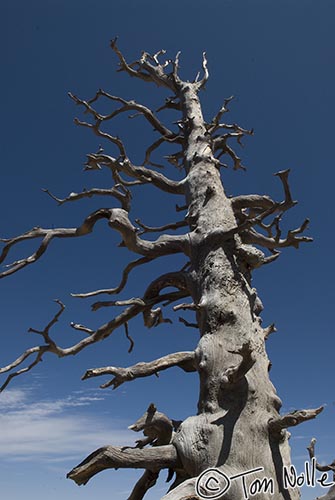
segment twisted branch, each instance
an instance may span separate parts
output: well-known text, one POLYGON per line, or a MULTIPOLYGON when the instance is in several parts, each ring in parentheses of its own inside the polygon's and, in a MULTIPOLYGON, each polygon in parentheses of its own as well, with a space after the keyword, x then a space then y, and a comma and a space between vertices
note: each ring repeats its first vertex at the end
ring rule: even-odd
POLYGON ((149 310, 149 314, 154 314, 156 322, 155 325, 159 323, 156 311, 151 309, 152 306, 163 301, 176 301, 184 296, 189 292, 183 291, 179 291, 155 296, 144 300, 138 299, 107 323, 101 326, 96 330, 92 330, 80 324, 71 323, 71 327, 78 331, 84 332, 87 336, 75 344, 66 348, 61 347, 50 337, 49 332, 51 328, 57 322, 66 307, 59 300, 55 301, 59 304, 60 309, 42 332, 31 328, 30 331, 39 334, 43 337, 45 344, 26 349, 16 360, 0 369, 0 374, 6 373, 20 366, 27 359, 36 354, 35 358, 29 366, 19 370, 9 375, 0 389, 0 392, 8 385, 12 378, 31 370, 38 362, 42 360, 44 353, 49 352, 55 354, 60 358, 75 355, 90 345, 94 344, 107 338, 118 328, 124 324, 127 338, 132 342, 127 331, 127 327, 129 320, 149 310))
POLYGON ((68 238, 84 236, 91 233, 97 221, 104 218, 109 218, 112 212, 112 209, 99 209, 88 216, 78 228, 68 228, 46 229, 36 227, 16 237, 7 239, 0 239, 0 241, 6 243, 0 256, 0 263, 2 263, 6 258, 11 248, 22 241, 39 238, 43 238, 42 242, 35 252, 28 257, 16 261, 7 265, 9 269, 0 273, 0 279, 14 273, 38 260, 46 251, 51 241, 55 238, 68 238))
MULTIPOLYGON (((112 95, 99 88, 94 97, 88 101, 82 100, 73 94, 69 93, 70 98, 73 99, 76 104, 84 106, 87 112, 91 114, 96 120, 107 121, 112 119, 122 113, 133 110, 137 111, 137 115, 141 115, 145 117, 148 122, 153 126, 154 130, 159 132, 163 136, 171 139, 176 138, 176 134, 168 129, 157 117, 152 110, 145 106, 136 102, 135 100, 128 101, 120 97, 112 95), (104 97, 111 101, 118 102, 123 105, 108 115, 102 115, 92 108, 91 104, 99 99, 100 97, 104 97)), ((131 119, 135 115, 130 115, 131 119)))
MULTIPOLYGON (((181 291, 173 296, 175 301, 178 298, 190 295, 188 284, 188 274, 180 271, 178 272, 173 272, 164 274, 157 278, 148 286, 143 299, 147 301, 153 298, 163 297, 159 295, 164 288, 173 286, 177 288, 181 291)), ((155 309, 146 309, 143 314, 144 324, 149 328, 156 326, 162 322, 167 322, 163 317, 161 308, 159 307, 155 309)), ((173 302, 169 299, 169 303, 173 302)))

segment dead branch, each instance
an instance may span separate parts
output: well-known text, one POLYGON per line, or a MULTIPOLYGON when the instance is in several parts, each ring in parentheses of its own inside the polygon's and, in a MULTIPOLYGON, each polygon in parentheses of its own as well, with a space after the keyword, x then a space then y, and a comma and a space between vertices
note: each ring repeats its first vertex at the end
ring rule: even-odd
POLYGON ((129 211, 130 207, 131 193, 127 190, 120 184, 109 189, 91 188, 93 189, 87 190, 85 189, 80 193, 71 192, 67 197, 62 199, 57 197, 51 193, 48 189, 42 189, 46 193, 60 205, 61 205, 67 202, 77 201, 77 200, 85 198, 90 198, 94 196, 110 196, 114 197, 120 201, 121 206, 124 210, 129 211))
MULTIPOLYGON (((165 273, 157 278, 148 286, 144 295, 144 300, 147 301, 153 298, 160 297, 160 291, 167 287, 174 287, 180 290, 180 291, 184 297, 190 295, 190 292, 188 286, 188 274, 183 272, 180 271, 176 272, 165 273)), ((144 324, 149 328, 156 326, 165 321, 163 317, 161 308, 152 309, 148 308, 143 312, 144 324)))
POLYGON ((234 99, 234 96, 230 96, 230 97, 225 99, 223 105, 218 112, 213 118, 211 122, 208 127, 208 132, 211 133, 215 132, 220 123, 220 121, 222 117, 225 113, 229 112, 228 104, 234 99))
POLYGON ((68 473, 67 477, 80 485, 86 484, 93 476, 102 471, 107 469, 126 468, 142 468, 154 471, 158 471, 164 468, 170 468, 178 466, 178 460, 176 448, 172 445, 167 445, 163 446, 159 446, 143 450, 139 449, 133 449, 108 446, 98 449, 90 455, 82 462, 68 473))
POLYGON ((37 346, 32 348, 28 349, 19 357, 12 363, 0 369, 0 374, 8 371, 14 368, 22 363, 33 354, 37 353, 36 356, 32 363, 31 363, 26 367, 9 374, 5 381, 0 388, 1 393, 8 385, 13 378, 29 371, 41 361, 42 361, 43 354, 49 350, 48 346, 37 346))
POLYGON ((263 329, 264 335, 264 339, 267 340, 270 335, 275 332, 277 332, 277 330, 274 323, 273 323, 267 327, 268 328, 263 329))
POLYGON ((137 115, 143 116, 152 126, 154 130, 159 132, 162 136, 173 139, 176 134, 168 129, 158 118, 151 109, 133 100, 128 101, 120 97, 112 95, 99 88, 94 97, 87 101, 82 100, 70 93, 69 96, 74 100, 76 104, 81 105, 96 119, 103 121, 108 121, 122 113, 130 111, 137 111, 137 115), (123 104, 118 109, 107 115, 102 115, 96 112, 91 106, 93 102, 97 101, 100 97, 104 97, 109 100, 123 104))
POLYGON ((314 419, 317 415, 323 411, 324 407, 322 405, 321 407, 314 409, 300 410, 296 410, 293 412, 279 417, 275 419, 271 419, 269 422, 269 433, 276 435, 280 435, 282 430, 288 427, 299 425, 299 424, 309 420, 314 419))
MULTIPOLYGON (((100 129, 101 124, 114 118, 119 114, 133 110, 137 111, 137 114, 129 116, 129 118, 133 118, 134 116, 143 115, 153 127, 155 131, 158 131, 162 136, 152 144, 147 150, 145 156, 144 165, 150 162, 150 156, 153 151, 166 141, 169 142, 181 142, 183 137, 171 131, 164 125, 161 122, 149 108, 133 101, 128 101, 120 97, 110 95, 110 94, 100 89, 93 98, 88 101, 83 100, 74 95, 69 93, 70 98, 78 105, 82 105, 88 114, 92 115, 95 120, 95 124, 91 126, 96 134, 109 139, 115 142, 111 137, 100 129), (103 115, 98 112, 90 105, 101 97, 105 97, 109 100, 120 103, 123 105, 108 115, 103 115)), ((76 119, 77 124, 90 127, 86 122, 82 122, 76 119)), ((122 157, 125 157, 125 152, 123 147, 123 151, 120 150, 122 157)))
POLYGON ((322 472, 326 472, 331 471, 335 474, 335 460, 330 464, 326 465, 322 465, 317 462, 315 456, 315 449, 316 439, 312 437, 310 444, 307 448, 308 452, 309 452, 309 456, 311 460, 315 459, 315 466, 318 471, 322 472))
POLYGON ((207 53, 203 52, 203 57, 202 66, 204 74, 203 78, 199 81, 197 81, 197 77, 194 82, 196 84, 199 90, 203 88, 208 80, 209 76, 209 71, 208 71, 206 54, 207 53))
MULTIPOLYGON (((172 292, 163 294, 159 294, 151 298, 147 298, 146 300, 140 299, 134 303, 136 303, 144 309, 142 310, 150 309, 154 305, 158 303, 163 303, 163 307, 164 306, 168 305, 188 295, 188 292, 184 291, 180 291, 176 292, 172 292)), ((170 320, 164 321, 160 309, 158 309, 149 312, 149 315, 156 319, 151 326, 145 323, 147 327, 156 326, 160 323, 165 322, 171 322, 170 320)), ((115 304, 116 301, 100 301, 93 303, 91 307, 92 311, 96 311, 103 307, 112 307, 119 304, 115 304)))
MULTIPOLYGON (((248 220, 252 227, 257 225, 266 232, 266 237, 278 243, 280 242, 281 234, 280 223, 282 214, 294 206, 297 202, 293 201, 288 182, 288 178, 290 169, 273 174, 279 177, 283 185, 284 193, 284 200, 280 202, 275 202, 267 196, 250 195, 237 197, 232 199, 232 205, 236 216, 239 222, 241 228, 248 220), (270 216, 279 212, 269 224, 265 224, 264 220, 270 216)), ((301 227, 292 231, 293 235, 303 231, 307 227, 308 221, 307 219, 301 227)), ((283 246, 291 246, 294 239, 289 231, 289 242, 283 246)), ((252 235, 257 232, 251 230, 252 235)), ((261 237, 264 235, 261 233, 257 233, 261 237)))
POLYGON ((19 236, 7 239, 0 239, 0 241, 6 243, 0 256, 0 263, 4 261, 12 247, 20 242, 32 239, 43 238, 42 242, 36 251, 30 256, 7 265, 8 270, 0 273, 0 279, 16 272, 26 266, 33 263, 43 255, 47 249, 51 241, 55 238, 67 238, 84 236, 91 233, 97 221, 104 218, 109 218, 111 211, 110 209, 99 209, 88 216, 78 228, 69 228, 43 229, 39 227, 35 227, 19 236))
POLYGON ((134 166, 127 157, 125 160, 120 160, 108 155, 102 154, 92 154, 87 155, 88 159, 86 165, 86 169, 97 169, 101 168, 101 165, 105 166, 113 171, 121 172, 132 178, 136 179, 142 183, 150 183, 156 187, 166 192, 174 194, 184 194, 185 189, 184 185, 184 181, 174 181, 169 179, 159 172, 147 168, 143 166, 134 166))
POLYGON ((147 305, 145 301, 142 299, 137 297, 133 297, 135 298, 132 298, 124 300, 113 301, 109 301, 108 304, 109 307, 114 306, 120 307, 132 305, 137 305, 145 307, 147 305))
POLYGON ((102 388, 106 388, 111 386, 115 389, 125 382, 131 381, 138 378, 150 376, 174 366, 177 366, 181 368, 185 371, 195 371, 195 367, 194 362, 195 356, 193 351, 189 352, 179 352, 171 354, 165 356, 150 362, 141 362, 127 368, 115 367, 111 366, 87 370, 81 379, 85 380, 93 377, 105 375, 113 375, 114 378, 100 386, 102 388))
POLYGON ((175 142, 180 143, 182 139, 183 138, 179 135, 175 135, 175 136, 171 138, 167 137, 161 137, 148 147, 145 153, 145 157, 143 163, 143 165, 149 164, 153 166, 157 166, 161 168, 162 168, 162 166, 152 162, 150 159, 151 155, 159 146, 165 142, 173 143, 175 142))
MULTIPOLYGON (((137 440, 136 443, 136 447, 141 449, 148 444, 155 446, 168 445, 171 441, 174 428, 174 421, 170 420, 167 416, 162 413, 158 412, 154 404, 151 403, 144 415, 128 428, 137 432, 142 430, 146 438, 137 440)), ((158 477, 159 472, 153 471, 147 469, 136 484, 128 500, 141 500, 148 489, 154 485, 158 477)), ((173 469, 169 469, 169 474, 173 473, 173 469)))
POLYGON ((307 228, 309 221, 307 218, 300 227, 293 230, 289 230, 287 234, 286 238, 282 239, 268 237, 256 231, 255 229, 251 228, 247 230, 240 233, 241 238, 244 243, 252 244, 256 244, 271 250, 275 250, 279 248, 289 247, 291 246, 298 249, 300 244, 307 242, 312 242, 314 238, 303 236, 296 236, 303 232, 307 228))
POLYGON ((255 363, 256 359, 253 355, 253 351, 251 347, 250 343, 244 343, 238 351, 228 351, 232 353, 240 355, 242 357, 242 361, 239 364, 229 367, 222 372, 221 377, 221 383, 223 387, 227 387, 238 382, 238 381, 242 379, 255 363))
MULTIPOLYGON (((28 366, 12 373, 9 375, 0 389, 0 392, 8 385, 12 378, 31 370, 38 362, 42 360, 44 353, 49 352, 55 354, 60 358, 75 355, 90 345, 105 339, 112 334, 114 330, 127 323, 131 319, 141 313, 147 306, 136 304, 127 308, 114 318, 94 331, 80 325, 72 323, 72 327, 79 331, 83 331, 90 334, 77 343, 67 348, 62 348, 50 337, 49 332, 52 326, 57 322, 59 317, 64 310, 64 305, 59 301, 56 302, 60 305, 60 309, 42 332, 31 328, 30 331, 42 335, 46 344, 26 349, 16 360, 0 369, 0 374, 8 372, 18 367, 27 359, 36 354, 32 363, 28 366)), ((150 301, 150 306, 165 299, 163 297, 159 297, 150 301)), ((180 298, 181 291, 178 295, 180 298)))
POLYGON ((182 303, 173 307, 174 312, 175 311, 182 310, 190 310, 194 311, 199 309, 199 305, 192 303, 182 303))
POLYGON ((164 109, 172 109, 180 111, 181 109, 181 105, 180 101, 177 101, 176 103, 176 96, 172 96, 174 97, 166 98, 165 99, 165 103, 156 110, 156 112, 159 112, 163 110, 164 109))
POLYGON ((152 82, 159 86, 163 86, 168 88, 174 92, 176 91, 178 82, 177 71, 178 66, 175 62, 173 72, 166 74, 165 69, 169 64, 173 64, 170 60, 166 61, 162 64, 160 64, 157 58, 145 52, 142 53, 141 59, 134 62, 130 65, 127 63, 123 55, 116 45, 117 37, 111 41, 111 47, 118 57, 119 61, 120 71, 126 71, 129 75, 143 80, 148 82, 152 82), (154 62, 154 65, 149 62, 150 60, 154 62))
POLYGON ((87 333, 89 335, 90 335, 94 334, 94 330, 91 329, 81 324, 76 324, 78 323, 71 322, 70 324, 71 328, 72 328, 79 331, 87 333))
MULTIPOLYGON (((145 440, 147 444, 151 444, 154 446, 168 445, 171 441, 174 427, 172 421, 165 414, 158 412, 156 407, 152 402, 145 413, 133 424, 127 428, 136 432, 143 431, 143 434, 151 440, 145 440)), ((136 446, 142 448, 143 444, 139 444, 136 446)), ((137 443, 144 443, 140 439, 137 443)))
POLYGON ((126 337, 129 341, 130 345, 128 349, 128 353, 131 353, 135 344, 134 345, 134 341, 130 335, 129 332, 128 322, 127 321, 124 325, 125 329, 125 333, 126 337))
MULTIPOLYGON (((159 294, 160 289, 164 288, 164 280, 160 277, 151 284, 146 291, 147 295, 142 299, 136 299, 129 301, 123 301, 122 305, 131 304, 118 315, 95 331, 79 324, 71 323, 71 327, 88 335, 77 343, 69 347, 65 348, 60 347, 49 335, 49 331, 53 325, 57 322, 65 307, 59 300, 55 301, 59 304, 60 309, 49 323, 43 331, 32 329, 29 331, 42 335, 46 345, 37 346, 25 350, 17 359, 8 365, 0 369, 0 374, 8 372, 16 368, 32 355, 36 354, 33 362, 28 366, 13 373, 8 376, 0 391, 6 387, 12 378, 28 371, 35 366, 38 362, 42 360, 44 353, 49 352, 55 354, 60 358, 75 355, 90 345, 105 339, 111 335, 113 331, 123 325, 127 325, 130 320, 141 313, 145 316, 147 326, 156 326, 162 322, 172 322, 163 318, 160 308, 152 309, 154 305, 165 301, 169 304, 186 296, 190 293, 180 285, 181 289, 177 292, 172 292, 164 294, 159 294)), ((103 303, 97 303, 93 305, 94 310, 105 305, 110 305, 103 303)), ((166 279, 165 286, 169 286, 166 279)), ((132 348, 132 339, 128 337, 131 343, 132 348)), ((175 275, 175 283, 177 283, 177 278, 175 275)), ((170 273, 177 275, 182 273, 170 273)), ((112 305, 121 305, 115 304, 114 300, 112 305)))
POLYGON ((80 120, 76 118, 75 117, 74 122, 76 125, 92 129, 95 134, 96 135, 105 139, 116 145, 119 150, 120 154, 122 158, 126 158, 126 152, 125 147, 121 139, 101 130, 100 126, 102 122, 101 120, 98 120, 93 124, 80 120))
POLYGON ((231 200, 234 211, 238 214, 242 210, 248 208, 254 208, 263 210, 263 211, 273 207, 276 203, 268 196, 264 195, 241 195, 233 198, 231 200))
POLYGON ((189 327, 194 328, 198 330, 199 329, 199 325, 196 323, 192 323, 188 322, 185 318, 181 317, 179 317, 179 322, 183 323, 186 327, 189 327))
POLYGON ((57 352, 57 347, 55 343, 51 338, 49 334, 50 330, 58 321, 65 309, 64 304, 58 299, 54 301, 59 305, 59 310, 53 317, 43 330, 38 330, 31 328, 27 331, 41 335, 46 344, 47 345, 36 346, 27 350, 13 362, 6 366, 0 368, 0 375, 8 372, 19 366, 32 355, 36 354, 35 358, 28 366, 9 374, 5 381, 0 388, 0 393, 4 390, 13 378, 29 371, 41 361, 44 353, 48 351, 57 352))
POLYGON ((143 234, 149 232, 160 232, 171 229, 172 230, 176 230, 182 227, 184 227, 188 225, 189 224, 185 221, 179 221, 175 223, 172 223, 161 226, 155 227, 151 227, 146 225, 142 223, 140 219, 135 219, 136 224, 138 224, 142 229, 143 230, 139 232, 139 234, 143 234))
POLYGON ((159 475, 159 471, 152 471, 147 469, 136 483, 130 495, 127 500, 142 500, 147 491, 156 484, 159 475))
POLYGON ((155 258, 162 255, 166 255, 188 251, 188 239, 186 235, 162 235, 157 240, 153 241, 142 240, 138 235, 137 227, 133 226, 129 219, 126 211, 122 209, 112 209, 110 211, 109 226, 114 229, 120 232, 124 243, 127 248, 135 252, 151 258, 155 258))
POLYGON ((127 265, 123 271, 122 276, 121 282, 117 287, 108 289, 103 289, 97 290, 90 292, 84 293, 70 294, 74 297, 79 298, 86 298, 95 296, 101 294, 106 294, 110 295, 119 293, 123 290, 127 283, 128 278, 129 274, 134 268, 146 263, 150 262, 154 259, 146 257, 143 257, 131 262, 127 265))
POLYGON ((247 169, 242 165, 240 156, 239 158, 234 150, 228 145, 227 141, 232 138, 236 138, 238 143, 242 146, 241 140, 244 135, 253 135, 253 130, 249 131, 241 128, 237 126, 233 125, 233 127, 225 126, 225 128, 232 128, 237 131, 227 133, 222 135, 213 137, 213 142, 212 140, 213 148, 213 152, 217 154, 217 159, 221 158, 222 155, 227 154, 230 156, 233 161, 233 169, 236 170, 240 169, 245 170, 247 169))
POLYGON ((43 255, 53 238, 66 238, 82 236, 91 233, 96 222, 101 219, 105 218, 110 219, 108 223, 111 228, 116 230, 121 234, 124 245, 130 250, 140 254, 151 259, 163 255, 167 255, 182 252, 187 252, 188 244, 187 236, 166 235, 162 235, 154 242, 143 240, 138 236, 136 227, 132 225, 125 210, 120 208, 113 209, 100 209, 90 214, 78 228, 67 228, 45 229, 37 227, 17 237, 10 239, 1 239, 0 241, 6 243, 0 256, 0 264, 6 258, 10 249, 17 243, 30 239, 43 238, 42 243, 34 253, 28 257, 14 262, 8 266, 10 269, 1 273, 0 278, 7 276, 14 273, 37 260, 43 255))
MULTIPOLYGON (((243 166, 241 162, 241 158, 237 156, 237 155, 231 147, 226 144, 225 145, 223 149, 222 147, 222 154, 226 153, 230 156, 233 161, 233 168, 234 170, 238 170, 240 169, 244 171, 246 170, 246 167, 243 166)), ((231 136, 233 134, 227 134, 227 136, 231 136)), ((217 156, 220 158, 221 154, 217 156)))

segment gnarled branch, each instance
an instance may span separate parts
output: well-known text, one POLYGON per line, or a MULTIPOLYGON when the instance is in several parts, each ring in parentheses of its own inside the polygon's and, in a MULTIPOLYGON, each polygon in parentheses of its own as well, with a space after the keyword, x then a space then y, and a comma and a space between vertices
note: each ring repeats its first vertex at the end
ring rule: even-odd
POLYGON ((90 198, 94 196, 110 196, 114 197, 120 201, 121 206, 124 210, 129 211, 130 207, 131 193, 120 184, 108 189, 94 188, 88 190, 84 189, 83 191, 79 193, 71 192, 67 197, 62 199, 57 197, 51 193, 48 189, 43 189, 44 193, 45 192, 60 205, 61 205, 67 202, 77 201, 77 200, 85 198, 90 198))
MULTIPOLYGON (((148 286, 144 295, 144 300, 148 301, 151 299, 159 296, 160 291, 167 287, 173 286, 179 289, 183 297, 190 295, 190 292, 188 286, 188 274, 180 271, 178 272, 173 272, 164 274, 157 278, 148 286)), ((146 309, 143 314, 144 320, 145 325, 149 328, 156 326, 162 322, 167 321, 163 319, 161 307, 154 309, 146 309)))
POLYGON ((296 410, 293 412, 279 417, 275 419, 271 419, 269 422, 269 433, 276 435, 280 435, 282 430, 292 426, 296 426, 303 422, 310 420, 314 418, 323 411, 324 407, 322 405, 321 407, 314 409, 300 410, 296 410))
POLYGON ((99 169, 103 165, 112 170, 123 173, 132 178, 133 178, 142 183, 150 183, 164 191, 173 194, 184 194, 185 190, 184 181, 174 181, 168 178, 159 172, 150 169, 143 166, 134 166, 128 158, 121 160, 108 155, 95 153, 87 155, 88 159, 86 166, 86 170, 94 169, 99 169))
POLYGON ((221 377, 221 384, 225 387, 236 383, 245 376, 255 363, 256 359, 253 354, 253 351, 250 343, 244 343, 238 351, 228 351, 235 354, 239 354, 242 358, 242 360, 239 364, 229 367, 222 372, 221 377))
POLYGON ((141 448, 148 444, 155 446, 168 445, 171 441, 173 430, 173 422, 165 414, 158 412, 156 407, 152 402, 145 413, 133 424, 127 428, 136 432, 143 431, 143 434, 149 438, 145 440, 145 445, 142 440, 137 441, 137 447, 141 448))
POLYGON ((129 274, 134 268, 146 263, 150 262, 154 259, 146 257, 143 257, 131 262, 127 265, 123 271, 121 280, 120 284, 116 287, 108 289, 103 289, 97 290, 90 292, 84 293, 70 294, 74 297, 79 298, 86 298, 91 297, 102 294, 106 294, 110 295, 119 293, 123 290, 127 283, 128 278, 129 274))
POLYGON ((111 386, 115 389, 124 383, 138 378, 150 376, 171 367, 177 366, 188 372, 196 370, 194 362, 195 356, 194 351, 189 351, 185 352, 179 352, 167 355, 150 362, 141 362, 127 368, 115 367, 111 366, 87 370, 81 379, 85 380, 94 377, 105 375, 113 375, 114 378, 100 386, 102 388, 106 388, 111 386))
POLYGON ((93 476, 106 469, 127 468, 139 468, 148 469, 152 471, 158 471, 164 468, 168 468, 177 467, 179 463, 176 448, 172 445, 167 445, 163 446, 159 446, 147 449, 133 449, 110 446, 103 447, 95 451, 76 467, 67 474, 68 478, 73 480, 79 485, 86 484, 93 476))
POLYGON ((138 235, 137 228, 131 223, 125 210, 120 208, 110 209, 104 208, 90 214, 78 228, 67 228, 45 229, 37 227, 17 237, 9 239, 0 239, 6 244, 0 256, 0 263, 3 262, 11 248, 18 243, 30 239, 43 238, 42 243, 34 253, 28 257, 14 262, 8 266, 10 270, 0 273, 0 278, 7 276, 36 261, 43 255, 53 238, 66 238, 82 236, 90 233, 98 220, 105 218, 109 220, 108 225, 119 232, 123 238, 123 242, 128 249, 151 259, 162 255, 166 255, 188 251, 188 240, 186 235, 162 235, 157 240, 152 242, 141 239, 138 235))
POLYGON ((12 247, 18 243, 32 239, 43 238, 42 243, 34 253, 30 256, 7 265, 8 270, 0 273, 0 279, 14 273, 26 266, 33 263, 41 257, 47 249, 51 241, 55 238, 67 238, 83 236, 91 233, 97 221, 104 218, 109 218, 111 213, 111 209, 99 209, 88 216, 78 228, 67 228, 45 229, 39 227, 35 227, 19 236, 7 239, 0 239, 0 241, 6 243, 0 256, 0 263, 4 261, 12 247))
POLYGON ((252 228, 241 233, 241 238, 244 243, 252 244, 256 244, 271 250, 275 250, 279 248, 289 247, 291 246, 298 249, 300 244, 307 242, 312 242, 313 238, 305 236, 297 236, 300 234, 307 228, 309 221, 307 218, 300 227, 293 230, 289 230, 287 234, 286 238, 272 238, 264 235, 258 232, 252 228))
POLYGON ((111 47, 118 57, 119 59, 120 71, 126 71, 131 76, 144 80, 144 81, 156 83, 157 86, 164 86, 176 93, 178 80, 177 72, 178 64, 169 60, 165 61, 162 65, 158 62, 158 54, 164 54, 166 51, 161 51, 153 56, 145 52, 142 53, 141 59, 130 64, 127 63, 123 55, 117 46, 117 38, 114 38, 111 42, 111 47), (165 68, 170 64, 172 64, 174 69, 172 73, 165 74, 165 68), (155 64, 151 64, 150 60, 155 64))
MULTIPOLYGON (((84 349, 91 345, 107 338, 119 327, 128 324, 129 320, 142 313, 147 313, 151 318, 150 326, 155 326, 163 321, 160 308, 152 309, 153 305, 166 301, 168 303, 173 302, 188 295, 188 291, 184 290, 180 290, 177 292, 172 292, 160 295, 159 293, 155 294, 151 297, 132 301, 132 305, 129 306, 107 323, 94 330, 90 329, 85 326, 74 323, 70 323, 73 329, 86 333, 86 337, 70 347, 64 348, 60 347, 49 335, 49 331, 53 325, 57 322, 59 317, 63 313, 65 306, 59 301, 55 301, 59 304, 60 309, 49 323, 43 331, 32 329, 29 330, 42 336, 46 344, 26 349, 16 360, 0 369, 0 374, 8 372, 23 364, 25 360, 36 354, 33 362, 28 366, 9 374, 2 387, 0 387, 0 392, 6 387, 12 378, 28 371, 35 366, 38 362, 42 360, 44 353, 49 352, 55 354, 60 358, 68 356, 75 355, 84 349)), ((100 307, 107 304, 101 303, 100 307)), ((116 301, 113 301, 114 306, 116 301)))
MULTIPOLYGON (((168 129, 157 117, 152 110, 145 106, 136 102, 135 100, 128 101, 120 97, 111 95, 100 88, 94 97, 88 101, 82 100, 70 93, 69 94, 70 98, 74 100, 75 103, 84 107, 86 111, 92 115, 97 120, 108 121, 122 113, 133 110, 138 112, 138 115, 143 115, 152 126, 157 131, 163 136, 171 139, 175 138, 176 134, 168 129), (123 104, 118 109, 107 115, 102 115, 92 108, 91 104, 99 99, 100 97, 104 97, 112 101, 123 104)), ((134 116, 130 116, 131 119, 134 116)))

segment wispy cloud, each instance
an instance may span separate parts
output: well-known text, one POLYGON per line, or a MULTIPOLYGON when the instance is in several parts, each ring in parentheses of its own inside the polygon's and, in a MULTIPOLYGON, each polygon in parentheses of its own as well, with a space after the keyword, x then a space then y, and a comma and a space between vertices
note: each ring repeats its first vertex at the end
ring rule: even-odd
POLYGON ((83 396, 79 394, 74 394, 63 399, 38 401, 33 401, 33 394, 16 389, 9 390, 0 395, 0 459, 8 460, 63 461, 84 456, 99 447, 107 444, 122 445, 134 442, 134 437, 126 428, 126 422, 122 429, 120 423, 94 414, 90 406, 103 399, 95 395, 91 396, 83 396), (78 407, 83 407, 82 411, 78 412, 78 407))

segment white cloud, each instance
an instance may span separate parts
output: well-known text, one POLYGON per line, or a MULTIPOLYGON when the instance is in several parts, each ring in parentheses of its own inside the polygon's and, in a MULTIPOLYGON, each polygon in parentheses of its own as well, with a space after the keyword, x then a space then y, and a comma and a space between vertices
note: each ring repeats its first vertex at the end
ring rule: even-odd
POLYGON ((1 408, 2 410, 7 408, 16 407, 23 403, 26 398, 27 394, 27 393, 22 390, 18 389, 11 389, 13 390, 8 390, 0 394, 0 400, 1 408))
POLYGON ((79 460, 95 449, 107 444, 122 445, 133 443, 135 439, 127 429, 126 422, 122 429, 119 422, 114 422, 109 419, 100 417, 90 410, 89 406, 103 399, 102 397, 73 395, 63 399, 33 402, 31 393, 15 389, 6 391, 0 395, 0 460, 60 461, 71 460, 76 456, 79 460), (83 407, 82 411, 78 413, 78 407, 83 407))

